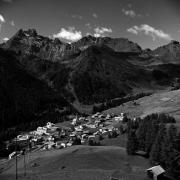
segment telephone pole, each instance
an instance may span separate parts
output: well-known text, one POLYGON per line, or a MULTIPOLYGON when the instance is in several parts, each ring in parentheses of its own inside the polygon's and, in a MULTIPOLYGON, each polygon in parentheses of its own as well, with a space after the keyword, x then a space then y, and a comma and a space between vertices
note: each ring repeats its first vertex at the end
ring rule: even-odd
POLYGON ((17 164, 18 166, 17 162, 18 164, 17 159, 18 161, 17 156, 17 136, 15 141, 15 145, 16 159, 16 180, 18 180, 18 169, 17 164))
POLYGON ((25 158, 26 154, 25 153, 25 149, 23 150, 24 158, 24 176, 26 176, 26 163, 25 158))

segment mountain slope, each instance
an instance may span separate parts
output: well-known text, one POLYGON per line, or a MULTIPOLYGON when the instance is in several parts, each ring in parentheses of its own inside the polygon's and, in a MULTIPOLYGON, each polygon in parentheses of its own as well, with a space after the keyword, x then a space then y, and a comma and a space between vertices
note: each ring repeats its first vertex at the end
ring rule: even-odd
POLYGON ((54 40, 38 35, 36 31, 32 29, 26 31, 20 30, 8 41, 3 46, 3 48, 15 52, 19 61, 25 68, 27 70, 34 74, 37 78, 46 82, 50 87, 59 92, 60 92, 70 101, 78 100, 82 103, 88 104, 92 104, 95 102, 101 102, 109 99, 123 96, 131 92, 133 87, 138 85, 139 87, 142 81, 144 86, 144 80, 137 74, 146 74, 146 72, 131 64, 126 61, 127 57, 126 53, 119 54, 119 51, 134 53, 140 52, 141 48, 136 44, 127 40, 128 39, 118 38, 114 39, 105 37, 104 38, 86 37, 76 43, 70 44, 63 43, 56 39, 54 40), (92 45, 91 41, 95 38, 97 46, 92 45), (88 45, 83 51, 81 46, 88 45), (136 84, 136 79, 140 79, 136 84))
POLYGON ((157 59, 152 50, 143 50, 135 43, 123 38, 117 38, 101 37, 97 38, 92 36, 87 36, 76 42, 71 44, 64 43, 57 39, 51 39, 38 35, 36 31, 32 29, 26 31, 20 30, 8 41, 1 47, 14 53, 19 62, 24 68, 27 71, 32 73, 37 78, 42 81, 46 82, 46 84, 56 92, 61 93, 68 101, 72 103, 76 102, 87 105, 107 101, 105 100, 121 97, 130 94, 142 92, 148 90, 152 90, 160 88, 167 88, 173 78, 166 75, 166 72, 158 71, 154 71, 154 67, 150 67, 157 59))
POLYGON ((141 52, 141 54, 140 54, 130 61, 130 62, 134 63, 134 62, 144 66, 153 66, 167 64, 180 64, 180 43, 176 41, 171 41, 169 44, 159 47, 154 50, 146 49, 141 52))
POLYGON ((123 54, 117 53, 108 47, 104 46, 91 46, 85 50, 76 58, 77 64, 74 69, 72 74, 72 78, 71 82, 78 97, 80 102, 86 103, 101 102, 105 101, 105 100, 124 96, 132 92, 134 87, 141 89, 143 87, 151 87, 150 83, 152 79, 150 72, 144 70, 137 66, 133 65, 127 61, 127 56, 123 54))
POLYGON ((7 52, 1 49, 0 50, 0 115, 1 113, 0 120, 0 128, 4 128, 19 124, 25 122, 31 121, 36 119, 35 114, 38 114, 46 110, 49 110, 50 107, 57 107, 62 110, 64 107, 69 107, 69 105, 65 99, 59 94, 54 92, 52 89, 47 86, 47 84, 39 80, 28 72, 24 68, 12 54, 12 52, 7 52))
POLYGON ((137 100, 136 99, 136 103, 132 102, 129 102, 117 107, 105 111, 105 115, 107 113, 113 113, 118 114, 122 112, 127 113, 128 116, 132 118, 137 117, 143 117, 147 115, 149 115, 153 113, 166 113, 172 116, 176 119, 177 123, 180 124, 180 107, 179 109, 180 101, 180 90, 174 90, 176 91, 162 92, 156 93, 150 96, 144 97, 137 100))

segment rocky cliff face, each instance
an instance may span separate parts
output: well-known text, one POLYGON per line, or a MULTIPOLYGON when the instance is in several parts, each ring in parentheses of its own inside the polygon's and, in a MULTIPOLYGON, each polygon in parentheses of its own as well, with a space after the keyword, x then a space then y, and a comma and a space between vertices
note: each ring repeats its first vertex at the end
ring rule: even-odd
POLYGON ((137 54, 133 54, 130 59, 129 59, 131 63, 136 64, 142 65, 145 66, 150 66, 170 64, 180 64, 180 43, 176 41, 171 41, 169 44, 159 47, 158 48, 154 50, 148 49, 143 50, 141 53, 137 54))
POLYGON ((123 38, 117 38, 103 37, 99 37, 97 38, 89 35, 89 36, 84 37, 80 40, 72 44, 75 46, 83 50, 92 45, 105 45, 113 49, 114 51, 119 52, 132 52, 141 53, 142 49, 141 48, 138 44, 132 42, 127 39, 123 38))
POLYGON ((14 51, 23 57, 34 56, 44 60, 49 60, 54 62, 59 61, 65 60, 72 57, 80 52, 80 50, 74 46, 73 45, 61 42, 58 38, 53 40, 46 37, 41 36, 37 34, 36 30, 32 29, 26 30, 28 31, 19 30, 7 43, 3 45, 3 48, 6 49, 14 51))
POLYGON ((157 60, 154 60, 155 65, 156 63, 161 64, 166 64, 170 63, 175 64, 180 64, 180 43, 176 41, 171 41, 170 43, 164 46, 158 48, 151 52, 154 52, 152 53, 155 58, 157 58, 157 60))

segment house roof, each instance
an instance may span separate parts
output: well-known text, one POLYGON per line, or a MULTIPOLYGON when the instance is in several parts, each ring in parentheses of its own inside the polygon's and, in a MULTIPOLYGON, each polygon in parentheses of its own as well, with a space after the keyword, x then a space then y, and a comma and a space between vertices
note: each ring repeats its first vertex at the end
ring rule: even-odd
POLYGON ((158 166, 154 166, 146 170, 148 171, 152 171, 154 173, 152 174, 159 175, 165 172, 165 171, 159 164, 158 166))

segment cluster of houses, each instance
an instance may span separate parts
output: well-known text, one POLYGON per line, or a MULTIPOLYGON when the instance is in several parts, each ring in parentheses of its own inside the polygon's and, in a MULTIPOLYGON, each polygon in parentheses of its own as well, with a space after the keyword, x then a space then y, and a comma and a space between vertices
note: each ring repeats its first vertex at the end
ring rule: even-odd
MULTIPOLYGON (((82 144, 91 145, 98 145, 103 138, 110 137, 116 137, 119 133, 119 128, 113 126, 113 122, 118 123, 123 121, 126 116, 122 112, 119 116, 115 116, 110 114, 104 115, 101 113, 96 113, 91 116, 87 117, 78 116, 74 117, 68 127, 62 127, 49 122, 43 127, 37 127, 37 129, 33 131, 19 135, 13 140, 11 144, 16 145, 21 149, 19 150, 25 149, 32 150, 30 151, 37 150, 41 150, 55 148, 62 148, 69 147, 73 145, 78 145, 82 144)), ((9 155, 10 160, 14 156, 14 152, 9 155)))
POLYGON ((106 137, 112 137, 118 134, 119 134, 119 128, 115 127, 113 124, 114 121, 117 125, 117 123, 121 123, 126 117, 127 116, 123 113, 122 112, 119 116, 115 116, 110 114, 104 115, 101 113, 97 113, 90 116, 86 118, 84 117, 75 117, 72 121, 72 123, 71 123, 74 128, 74 130, 71 134, 71 136, 76 136, 79 138, 80 138, 82 145, 83 143, 88 144, 99 144, 101 139, 105 138, 106 137))
MULTIPOLYGON (((55 145, 54 139, 55 141, 54 135, 57 134, 58 127, 56 127, 54 123, 49 122, 43 127, 39 127, 35 130, 30 132, 18 135, 16 138, 14 138, 12 142, 8 144, 7 149, 13 149, 18 151, 18 155, 19 154, 23 151, 21 150, 28 150, 41 149, 41 148, 45 149, 49 149, 56 146, 55 145)), ((10 154, 9 155, 9 159, 10 159, 16 155, 15 151, 14 151, 10 154)))

